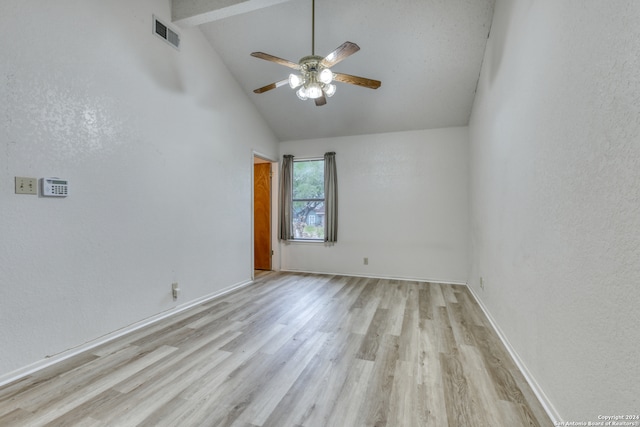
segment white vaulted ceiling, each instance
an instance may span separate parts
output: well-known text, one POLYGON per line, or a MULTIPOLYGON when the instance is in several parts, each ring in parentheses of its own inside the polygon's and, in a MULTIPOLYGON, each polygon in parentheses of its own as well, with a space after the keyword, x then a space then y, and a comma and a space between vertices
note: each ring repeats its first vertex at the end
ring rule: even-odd
POLYGON ((253 89, 284 79, 292 70, 278 64, 251 57, 250 52, 262 51, 297 63, 301 57, 311 54, 311 0, 173 0, 173 22, 182 27, 198 25, 274 132, 281 141, 460 126, 468 123, 492 18, 494 0, 316 0, 315 54, 324 56, 346 41, 357 43, 361 50, 333 67, 333 71, 381 80, 383 85, 376 90, 338 83, 336 93, 325 106, 317 107, 312 100, 301 101, 287 85, 262 94, 254 94, 253 89))

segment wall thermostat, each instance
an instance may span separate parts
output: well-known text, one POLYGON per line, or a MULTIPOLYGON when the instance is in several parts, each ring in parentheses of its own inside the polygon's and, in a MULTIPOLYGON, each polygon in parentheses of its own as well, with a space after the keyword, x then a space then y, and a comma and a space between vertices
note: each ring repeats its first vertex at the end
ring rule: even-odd
POLYGON ((42 196, 51 197, 64 197, 68 196, 68 181, 66 180, 55 177, 51 177, 47 178, 42 178, 42 196))

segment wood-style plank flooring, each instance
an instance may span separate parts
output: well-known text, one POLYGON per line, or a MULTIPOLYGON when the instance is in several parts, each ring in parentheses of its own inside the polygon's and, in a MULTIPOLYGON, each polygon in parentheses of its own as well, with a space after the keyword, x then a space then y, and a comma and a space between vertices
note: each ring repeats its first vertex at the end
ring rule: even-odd
POLYGON ((0 388, 0 426, 187 426, 291 427, 421 426, 450 427, 552 426, 551 422, 466 287, 419 282, 288 273, 260 274, 254 284, 206 303, 67 360, 0 388))

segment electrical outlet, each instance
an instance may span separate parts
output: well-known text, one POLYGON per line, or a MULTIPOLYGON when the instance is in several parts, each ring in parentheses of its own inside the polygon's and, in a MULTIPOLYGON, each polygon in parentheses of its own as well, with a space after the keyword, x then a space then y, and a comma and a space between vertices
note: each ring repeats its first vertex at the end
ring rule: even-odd
POLYGON ((37 195, 38 193, 37 178, 21 177, 15 177, 15 194, 24 194, 37 195))
POLYGON ((179 286, 177 282, 173 283, 172 284, 172 295, 174 300, 176 300, 180 291, 180 290, 179 286))
POLYGON ((484 281, 483 277, 480 277, 480 287, 483 291, 485 289, 484 285, 484 281))
POLYGON ((364 257, 364 265, 368 265, 369 263, 368 257, 364 257))

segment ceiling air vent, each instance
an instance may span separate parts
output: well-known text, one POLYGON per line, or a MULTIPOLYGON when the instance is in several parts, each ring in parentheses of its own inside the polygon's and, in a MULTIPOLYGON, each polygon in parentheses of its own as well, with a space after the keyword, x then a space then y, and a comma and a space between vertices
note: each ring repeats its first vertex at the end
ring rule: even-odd
POLYGON ((153 15, 153 32, 158 36, 177 49, 179 49, 180 42, 180 38, 178 34, 166 25, 159 20, 153 15))

